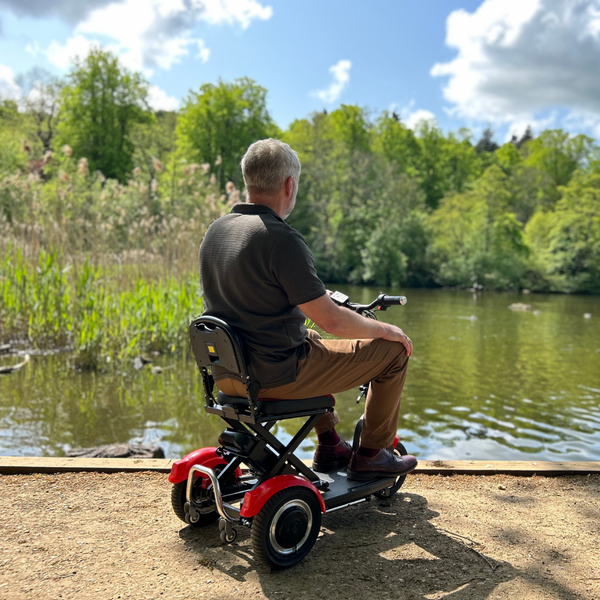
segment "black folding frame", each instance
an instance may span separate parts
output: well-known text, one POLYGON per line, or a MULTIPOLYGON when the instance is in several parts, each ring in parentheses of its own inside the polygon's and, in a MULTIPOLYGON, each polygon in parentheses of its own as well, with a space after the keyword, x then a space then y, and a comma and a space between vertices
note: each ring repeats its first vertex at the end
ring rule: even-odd
POLYGON ((219 416, 226 422, 230 430, 251 435, 255 443, 253 451, 248 455, 227 447, 222 448, 234 457, 219 474, 219 481, 232 472, 243 462, 259 475, 257 485, 281 473, 289 466, 321 489, 327 489, 327 482, 320 480, 319 476, 293 454, 323 414, 334 408, 320 408, 277 415, 261 414, 257 407, 259 384, 251 380, 242 344, 232 328, 222 320, 211 316, 203 316, 194 320, 189 327, 191 345, 202 377, 206 401, 205 412, 219 416), (245 384, 248 402, 247 408, 243 405, 218 405, 213 394, 214 380, 209 370, 213 364, 221 365, 239 377, 245 384), (286 446, 269 431, 280 420, 306 417, 306 421, 286 446), (269 448, 272 452, 267 468, 254 457, 264 457, 269 448))

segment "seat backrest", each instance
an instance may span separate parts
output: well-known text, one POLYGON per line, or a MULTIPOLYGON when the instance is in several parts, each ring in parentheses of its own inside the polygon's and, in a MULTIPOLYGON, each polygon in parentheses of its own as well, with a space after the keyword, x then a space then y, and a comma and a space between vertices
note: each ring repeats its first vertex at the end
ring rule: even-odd
POLYGON ((192 349, 197 363, 201 370, 214 365, 218 365, 239 376, 246 382, 248 371, 240 341, 231 327, 225 322, 215 317, 209 316, 203 316, 193 320, 189 327, 189 332, 192 349))

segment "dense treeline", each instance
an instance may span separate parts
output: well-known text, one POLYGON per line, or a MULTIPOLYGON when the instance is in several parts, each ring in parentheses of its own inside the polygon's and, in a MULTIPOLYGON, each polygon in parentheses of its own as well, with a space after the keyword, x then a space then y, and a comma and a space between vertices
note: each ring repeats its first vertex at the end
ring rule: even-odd
POLYGON ((249 79, 206 84, 189 94, 178 113, 152 111, 148 105, 149 84, 138 74, 126 71, 111 54, 98 49, 76 64, 64 82, 37 71, 21 79, 22 99, 0 101, 0 225, 3 239, 25 249, 61 247, 72 262, 85 256, 99 262, 110 255, 121 264, 140 259, 162 261, 172 271, 174 264, 188 274, 195 262, 196 247, 208 223, 243 197, 239 160, 250 142, 272 135, 286 140, 301 155, 302 171, 298 203, 290 221, 305 235, 316 258, 319 272, 326 281, 413 286, 482 286, 487 289, 529 289, 541 291, 600 293, 600 157, 598 145, 589 137, 552 129, 535 135, 529 128, 522 137, 499 146, 489 127, 478 141, 466 129, 446 134, 433 122, 422 122, 414 132, 394 113, 384 112, 374 118, 362 107, 344 105, 331 112, 319 112, 293 122, 286 131, 280 131, 267 112, 266 91, 249 79))

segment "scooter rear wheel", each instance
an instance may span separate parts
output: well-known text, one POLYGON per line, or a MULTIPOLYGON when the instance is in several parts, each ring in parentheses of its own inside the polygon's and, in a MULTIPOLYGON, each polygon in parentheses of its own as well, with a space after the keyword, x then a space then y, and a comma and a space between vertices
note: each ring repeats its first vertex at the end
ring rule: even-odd
POLYGON ((321 510, 319 502, 314 492, 303 487, 296 486, 282 490, 269 499, 254 518, 251 530, 251 539, 255 557, 267 566, 277 569, 293 566, 302 560, 312 548, 317 538, 321 523, 321 510))
POLYGON ((187 501, 186 498, 186 492, 187 480, 173 485, 171 492, 171 502, 173 510, 178 518, 185 522, 194 528, 205 526, 215 522, 219 517, 218 513, 214 507, 206 512, 199 512, 199 519, 195 522, 188 522, 186 519, 185 505, 187 501))
MULTIPOLYGON (((406 475, 398 477, 393 485, 378 491, 374 494, 381 498, 389 498, 396 494, 402 486, 406 479, 406 475)), ((408 454, 406 449, 401 442, 398 442, 394 450, 394 452, 401 456, 404 456, 408 454)))

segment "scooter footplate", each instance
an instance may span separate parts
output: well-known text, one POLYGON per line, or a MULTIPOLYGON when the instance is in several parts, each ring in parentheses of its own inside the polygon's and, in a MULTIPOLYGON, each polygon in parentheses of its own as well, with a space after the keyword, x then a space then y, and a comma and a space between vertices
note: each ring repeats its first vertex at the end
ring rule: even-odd
POLYGON ((393 477, 375 478, 368 481, 356 481, 348 479, 345 469, 338 471, 325 474, 319 473, 320 478, 328 482, 330 488, 322 494, 327 509, 335 508, 361 499, 394 484, 397 478, 393 477))

